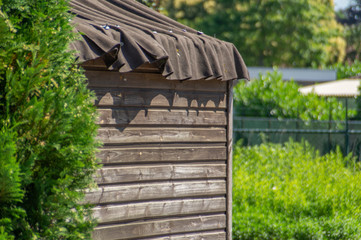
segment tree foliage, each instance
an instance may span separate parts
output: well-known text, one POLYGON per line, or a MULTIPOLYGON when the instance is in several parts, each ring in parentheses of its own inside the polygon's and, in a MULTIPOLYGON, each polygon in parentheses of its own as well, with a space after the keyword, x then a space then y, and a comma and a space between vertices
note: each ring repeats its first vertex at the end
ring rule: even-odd
MULTIPOLYGON (((343 120, 345 117, 345 109, 342 104, 338 102, 335 98, 328 98, 320 97, 315 94, 302 95, 298 90, 299 86, 294 81, 283 81, 281 73, 274 71, 260 76, 248 83, 244 82, 240 82, 234 89, 234 96, 235 100, 234 107, 236 115, 245 116, 270 117, 279 118, 299 118, 306 121, 309 120, 343 120)), ((350 111, 349 113, 352 117, 355 113, 350 111)))
POLYGON ((1 5, 0 22, 0 178, 0 239, 88 239, 94 225, 89 206, 79 204, 85 190, 93 184, 92 176, 97 168, 97 162, 94 155, 97 144, 94 139, 96 134, 95 109, 92 103, 90 91, 87 89, 82 71, 76 64, 74 54, 68 50, 69 43, 75 39, 70 22, 72 16, 68 12, 68 2, 64 0, 40 0, 36 1, 26 0, 4 0, 1 5))
POLYGON ((359 61, 361 60, 361 0, 354 0, 350 6, 344 10, 340 10, 337 14, 337 18, 338 22, 344 25, 346 42, 347 42, 345 62, 350 65, 356 60, 359 61))
POLYGON ((222 0, 218 1, 212 0, 167 0, 165 6, 170 17, 177 19, 212 36, 234 43, 241 53, 248 65, 266 66, 317 67, 342 61, 344 57, 345 42, 342 36, 342 26, 336 23, 332 0, 306 0, 302 1, 286 0, 222 0))
POLYGON ((360 77, 361 71, 361 61, 357 60, 353 60, 353 62, 349 63, 350 62, 334 64, 333 66, 329 67, 329 68, 337 71, 337 79, 343 79, 355 77, 360 77))

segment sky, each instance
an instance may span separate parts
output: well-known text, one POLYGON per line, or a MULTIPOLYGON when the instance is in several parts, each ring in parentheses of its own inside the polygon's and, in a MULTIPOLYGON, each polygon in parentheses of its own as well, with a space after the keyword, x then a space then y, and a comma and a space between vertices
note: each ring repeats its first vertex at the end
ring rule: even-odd
POLYGON ((351 4, 352 0, 334 0, 335 8, 335 10, 344 9, 346 8, 351 4))

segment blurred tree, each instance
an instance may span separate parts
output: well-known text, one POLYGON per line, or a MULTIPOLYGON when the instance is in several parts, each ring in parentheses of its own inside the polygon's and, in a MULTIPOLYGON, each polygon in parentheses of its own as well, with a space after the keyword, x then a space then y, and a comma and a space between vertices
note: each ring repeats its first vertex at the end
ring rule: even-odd
POLYGON ((286 67, 319 67, 342 61, 345 53, 345 42, 342 36, 342 26, 336 22, 333 7, 333 0, 217 0, 166 0, 165 7, 169 16, 173 18, 210 35, 234 43, 242 54, 248 65, 271 66, 276 65, 286 67))
POLYGON ((360 61, 361 59, 361 4, 361 0, 354 0, 350 7, 344 10, 339 11, 337 14, 337 18, 338 22, 344 25, 347 44, 345 61, 349 64, 352 64, 356 60, 360 61))
POLYGON ((353 24, 357 24, 361 23, 361 0, 353 0, 352 4, 347 8, 345 10, 341 10, 338 14, 338 20, 343 24, 351 25, 353 24))

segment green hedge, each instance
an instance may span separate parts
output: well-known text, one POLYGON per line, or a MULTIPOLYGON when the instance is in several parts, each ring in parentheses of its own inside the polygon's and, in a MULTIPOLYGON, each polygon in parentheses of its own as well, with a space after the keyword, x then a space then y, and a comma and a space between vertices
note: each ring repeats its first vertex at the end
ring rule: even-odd
POLYGON ((90 206, 78 204, 84 195, 85 189, 94 185, 92 177, 98 166, 95 154, 97 144, 95 140, 97 126, 95 122, 95 109, 92 102, 92 95, 86 86, 82 70, 76 64, 74 54, 69 51, 69 43, 76 38, 70 24, 71 16, 68 12, 68 0, 3 0, 0 4, 0 169, 0 239, 89 239, 95 223, 91 216, 90 206))
MULTIPOLYGON (((305 95, 302 94, 298 91, 299 85, 293 81, 282 81, 282 74, 276 70, 273 72, 268 72, 264 75, 260 75, 255 79, 248 82, 241 81, 234 89, 234 111, 237 116, 271 117, 276 118, 298 118, 306 121, 311 120, 345 120, 345 107, 333 97, 328 98, 320 97, 313 93, 305 95)), ((353 116, 357 113, 352 110, 349 110, 349 117, 353 116)))
POLYGON ((252 147, 235 146, 234 161, 233 239, 239 239, 336 239, 361 239, 361 179, 360 164, 354 162, 351 157, 343 157, 340 151, 321 156, 311 148, 307 142, 299 143, 291 141, 283 145, 267 143, 252 147))

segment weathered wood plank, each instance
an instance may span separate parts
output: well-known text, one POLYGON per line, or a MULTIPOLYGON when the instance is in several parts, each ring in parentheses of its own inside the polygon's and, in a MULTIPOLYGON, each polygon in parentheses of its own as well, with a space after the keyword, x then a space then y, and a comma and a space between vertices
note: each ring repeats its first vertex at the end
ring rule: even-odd
POLYGON ((226 213, 227 221, 227 227, 226 231, 227 235, 227 240, 232 240, 232 186, 233 188, 232 179, 232 158, 233 154, 232 150, 233 144, 233 82, 229 80, 228 84, 227 97, 227 108, 228 112, 227 123, 227 196, 227 215, 226 213))
POLYGON ((167 165, 154 165, 140 166, 142 165, 134 166, 110 167, 104 167, 98 170, 94 177, 95 181, 99 184, 120 183, 142 181, 146 181, 182 179, 198 179, 221 178, 226 178, 226 164, 186 164, 188 165, 180 164, 169 164, 167 165))
POLYGON ((141 222, 130 223, 126 224, 113 225, 97 227, 94 232, 92 236, 94 240, 101 240, 108 239, 106 240, 129 239, 139 239, 140 237, 153 236, 165 234, 180 233, 184 233, 193 231, 210 230, 221 229, 225 228, 225 223, 226 219, 224 214, 216 214, 218 215, 199 216, 195 217, 175 218, 141 222))
POLYGON ((153 73, 123 73, 107 71, 93 71, 89 70, 84 73, 89 80, 88 87, 93 88, 91 87, 117 88, 121 87, 132 88, 140 88, 163 89, 179 90, 190 91, 196 91, 194 92, 202 91, 223 92, 227 92, 227 82, 223 82, 218 80, 209 80, 187 81, 182 81, 166 80, 161 74, 153 73))
POLYGON ((221 230, 222 231, 216 230, 218 231, 213 231, 201 232, 189 234, 181 234, 171 235, 159 237, 153 237, 144 239, 144 238, 137 240, 225 240, 226 238, 226 232, 221 230))
POLYGON ((218 93, 206 92, 208 93, 190 92, 186 92, 171 90, 132 89, 125 88, 119 89, 113 89, 95 88, 96 98, 95 103, 96 106, 130 106, 153 107, 165 107, 169 108, 173 107, 190 108, 215 108, 226 109, 226 94, 222 92, 218 93))
POLYGON ((93 209, 93 215, 99 223, 106 223, 123 221, 133 221, 139 219, 154 218, 158 217, 175 216, 208 213, 212 213, 226 211, 226 197, 215 197, 215 198, 171 200, 163 201, 153 201, 128 204, 112 205, 98 206, 93 209))
POLYGON ((134 143, 141 143, 164 142, 187 142, 185 143, 194 142, 226 142, 226 128, 165 128, 167 127, 161 128, 131 127, 123 128, 109 127, 105 127, 98 130, 98 134, 97 139, 101 141, 106 144, 134 143))
POLYGON ((84 202, 95 204, 100 204, 132 201, 137 200, 143 200, 186 197, 211 196, 226 194, 226 180, 202 180, 197 181, 168 182, 156 183, 127 184, 116 186, 103 186, 98 188, 97 190, 93 190, 86 193, 84 202))
POLYGON ((193 161, 216 160, 226 160, 226 146, 205 146, 195 145, 191 147, 149 147, 139 146, 135 148, 105 148, 101 149, 97 156, 101 161, 104 164, 131 163, 137 162, 139 163, 154 162, 193 161))
POLYGON ((152 109, 132 109, 123 108, 119 109, 98 109, 97 111, 99 115, 97 123, 100 124, 117 124, 122 125, 126 124, 131 125, 135 125, 139 124, 144 125, 148 124, 153 125, 187 125, 224 126, 227 124, 227 119, 225 111, 212 111, 180 110, 152 109))

